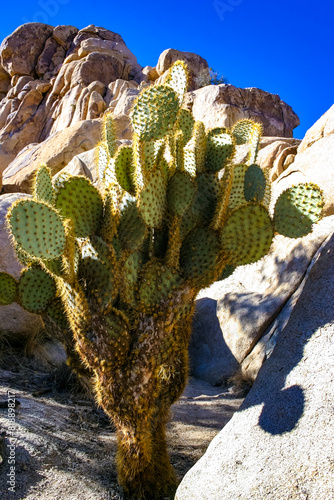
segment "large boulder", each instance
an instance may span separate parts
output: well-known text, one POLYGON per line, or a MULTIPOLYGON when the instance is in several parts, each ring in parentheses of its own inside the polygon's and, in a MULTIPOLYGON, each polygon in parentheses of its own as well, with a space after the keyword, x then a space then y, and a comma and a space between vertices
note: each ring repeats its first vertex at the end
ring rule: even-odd
POLYGON ((233 500, 237 498, 241 500, 314 499, 334 499, 334 469, 333 465, 334 449, 333 407, 334 389, 333 367, 334 359, 334 258, 334 235, 323 244, 318 258, 308 276, 286 327, 281 334, 277 345, 270 358, 262 368, 254 385, 239 410, 210 444, 206 453, 185 476, 176 493, 175 500, 233 500))
POLYGON ((7 167, 3 173, 3 192, 31 192, 31 181, 34 173, 41 163, 46 163, 54 174, 66 166, 74 156, 91 149, 99 142, 101 135, 101 120, 86 120, 75 124, 66 129, 55 134, 40 144, 33 144, 23 150, 11 164, 7 167))
POLYGON ((16 75, 29 75, 33 76, 35 73, 35 68, 39 56, 42 52, 46 41, 51 34, 54 28, 50 25, 39 23, 28 23, 19 27, 10 35, 3 40, 0 47, 0 51, 1 63, 3 67, 11 76, 16 75))
POLYGON ((312 182, 319 185, 324 193, 325 201, 324 214, 329 215, 334 214, 334 104, 308 131, 299 147, 293 163, 286 169, 274 183, 275 198, 285 189, 299 182, 312 182))
POLYGON ((194 91, 189 95, 188 93, 187 107, 192 109, 194 118, 203 122, 207 128, 220 127, 231 127, 236 121, 246 118, 262 123, 264 129, 263 134, 267 136, 293 137, 293 129, 299 125, 299 118, 289 105, 282 101, 278 95, 271 94, 257 88, 249 88, 241 89, 229 84, 222 84, 218 85, 210 85, 194 91))
MULTIPOLYGON (((204 70, 208 70, 208 64, 206 60, 200 56, 194 53, 181 51, 169 48, 163 51, 159 57, 157 65, 155 69, 157 74, 162 78, 156 81, 156 83, 163 82, 163 76, 166 71, 171 67, 174 62, 180 60, 186 63, 189 73, 189 91, 194 90, 197 88, 195 80, 197 75, 204 70)), ((151 76, 155 75, 151 71, 151 76)))
MULTIPOLYGON (((17 303, 4 306, 0 306, 0 338, 5 335, 24 337, 34 336, 44 327, 40 316, 29 313, 21 308, 17 303)), ((6 215, 10 206, 18 199, 25 197, 29 197, 29 194, 7 194, 0 196, 0 272, 5 272, 10 274, 17 280, 20 275, 22 267, 16 256, 14 249, 8 230, 6 222, 6 215)))
POLYGON ((197 299, 191 340, 189 349, 192 375, 215 385, 223 384, 241 368, 244 378, 254 381, 259 370, 276 341, 278 332, 283 325, 277 322, 277 316, 300 284, 316 252, 323 242, 334 229, 334 216, 324 218, 316 225, 313 232, 304 238, 294 240, 278 235, 275 239, 270 253, 257 263, 239 268, 228 278, 200 292, 197 299))

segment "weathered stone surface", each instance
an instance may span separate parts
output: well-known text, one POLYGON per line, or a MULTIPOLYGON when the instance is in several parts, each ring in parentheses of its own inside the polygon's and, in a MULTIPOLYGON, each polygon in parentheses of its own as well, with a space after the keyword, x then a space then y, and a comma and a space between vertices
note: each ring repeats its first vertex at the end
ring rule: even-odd
POLYGON ((35 73, 35 68, 38 58, 42 51, 47 38, 52 34, 53 30, 52 26, 40 23, 27 23, 16 29, 12 34, 5 38, 1 44, 0 49, 1 63, 4 69, 12 76, 16 74, 23 75, 29 75, 33 76, 35 73))
MULTIPOLYGON (((334 214, 334 133, 330 133, 315 141, 308 147, 300 147, 294 161, 280 176, 274 183, 273 187, 275 198, 285 189, 298 182, 312 182, 318 185, 324 191, 325 204, 324 211, 325 215, 329 215, 334 214)), ((328 122, 327 130, 331 130, 331 121, 328 122)), ((328 113, 327 118, 332 116, 328 113)))
POLYGON ((55 175, 56 173, 69 163, 72 158, 81 152, 90 150, 99 142, 101 134, 101 120, 85 120, 87 121, 78 122, 65 130, 57 133, 42 143, 26 149, 10 164, 3 174, 3 192, 25 192, 29 193, 31 188, 31 181, 34 171, 38 168, 41 163, 46 163, 55 175))
POLYGON ((292 147, 288 142, 281 138, 264 147, 259 151, 257 159, 257 163, 264 169, 272 169, 275 160, 279 154, 287 148, 292 147))
POLYGON ((133 132, 132 125, 129 116, 129 114, 135 100, 139 94, 139 90, 135 88, 128 88, 121 94, 113 111, 113 116, 115 124, 117 137, 121 139, 131 139, 133 132))
POLYGON ((10 88, 11 83, 11 79, 10 75, 6 72, 2 66, 0 64, 0 91, 1 95, 2 93, 6 94, 10 88))
POLYGON ((313 126, 307 131, 303 140, 299 148, 298 152, 301 153, 311 146, 317 141, 334 133, 334 103, 329 110, 321 116, 313 126))
POLYGON ((60 44, 56 41, 54 37, 51 37, 46 41, 43 52, 39 55, 36 67, 36 72, 40 77, 48 72, 52 72, 58 65, 62 63, 65 58, 66 52, 65 48, 60 44))
POLYGON ((226 280, 216 283, 209 288, 201 291, 198 297, 199 306, 196 311, 190 347, 191 374, 216 385, 224 382, 235 373, 236 364, 241 364, 263 336, 269 331, 276 316, 298 287, 316 251, 329 234, 334 230, 334 217, 327 217, 315 226, 313 233, 302 239, 292 240, 279 235, 275 239, 270 253, 260 261, 254 264, 239 268, 226 280))
POLYGON ((74 38, 77 34, 79 30, 75 27, 70 25, 58 25, 58 26, 54 28, 52 35, 55 40, 66 50, 68 50, 74 38))
POLYGON ((158 79, 159 77, 159 75, 155 67, 147 66, 145 67, 144 67, 142 71, 144 75, 146 75, 148 80, 150 81, 154 81, 158 79))
POLYGON ((304 497, 313 500, 334 498, 334 470, 333 466, 334 446, 333 409, 334 385, 333 367, 334 359, 334 325, 333 321, 334 301, 334 235, 324 246, 310 273, 287 325, 281 335, 272 355, 262 368, 254 385, 237 413, 211 443, 206 453, 186 475, 176 493, 176 500, 236 500, 270 500, 285 499, 298 500, 304 497))
POLYGON ((271 94, 262 90, 255 88, 240 89, 228 84, 206 86, 191 93, 191 98, 188 102, 188 107, 192 109, 195 120, 200 120, 205 124, 206 128, 221 127, 231 127, 236 121, 246 118, 252 119, 263 124, 265 136, 271 136, 292 137, 294 128, 299 125, 299 119, 290 106, 281 100, 278 95, 271 94))
POLYGON ((96 52, 92 52, 82 59, 76 66, 72 75, 72 86, 79 84, 86 86, 92 82, 97 80, 103 82, 106 86, 112 81, 122 77, 124 65, 118 57, 112 56, 104 53, 96 52))
MULTIPOLYGON (((20 198, 29 196, 22 194, 9 194, 0 196, 0 272, 6 272, 12 275, 15 279, 19 278, 22 267, 17 258, 10 238, 6 224, 6 215, 9 208, 13 202, 20 198)), ((14 303, 9 305, 0 307, 0 336, 5 333, 19 334, 25 336, 36 334, 43 326, 42 322, 39 316, 25 312, 18 304, 14 303)))
MULTIPOLYGON (((170 68, 175 61, 180 60, 184 61, 187 65, 189 73, 189 91, 193 90, 197 88, 194 80, 200 71, 206 68, 208 68, 208 64, 206 60, 200 56, 194 53, 189 52, 185 52, 173 49, 165 49, 160 56, 156 67, 156 71, 160 77, 170 68)), ((159 79, 157 83, 161 83, 159 79)))

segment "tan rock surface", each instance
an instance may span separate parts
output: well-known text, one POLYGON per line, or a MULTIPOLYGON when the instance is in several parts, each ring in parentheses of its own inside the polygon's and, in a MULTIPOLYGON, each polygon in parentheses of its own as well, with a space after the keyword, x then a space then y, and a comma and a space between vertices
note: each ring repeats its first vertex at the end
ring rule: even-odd
POLYGON ((56 173, 69 163, 72 158, 81 152, 90 150, 99 142, 101 135, 101 120, 85 120, 87 121, 78 122, 65 130, 57 133, 42 143, 26 149, 10 164, 3 174, 3 192, 25 192, 29 193, 31 188, 31 181, 34 171, 38 168, 41 163, 46 163, 55 175, 56 173))
POLYGON ((313 126, 307 131, 305 136, 299 148, 298 152, 301 153, 311 146, 312 144, 321 139, 334 133, 334 103, 329 110, 321 116, 313 126))
POLYGON ((203 122, 207 128, 220 127, 231 127, 236 121, 246 118, 253 119, 263 124, 265 136, 271 136, 292 137, 294 128, 299 125, 299 119, 290 106, 281 100, 278 95, 271 94, 256 88, 249 88, 243 89, 237 88, 232 85, 221 84, 208 86, 197 90, 191 93, 191 99, 187 105, 192 108, 194 118, 203 122))
POLYGON ((38 58, 42 51, 47 38, 52 34, 53 28, 52 26, 40 23, 28 23, 19 27, 10 35, 3 40, 0 49, 1 63, 4 69, 12 76, 16 74, 23 75, 34 75, 36 65, 38 58))

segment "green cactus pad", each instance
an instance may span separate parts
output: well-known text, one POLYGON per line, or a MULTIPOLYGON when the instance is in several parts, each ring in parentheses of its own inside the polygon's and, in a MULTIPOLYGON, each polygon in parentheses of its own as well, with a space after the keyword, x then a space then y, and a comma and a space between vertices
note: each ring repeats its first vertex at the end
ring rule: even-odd
POLYGON ((261 168, 258 165, 254 164, 249 166, 245 173, 244 184, 244 194, 246 201, 261 202, 264 197, 266 189, 266 179, 264 174, 261 168))
POLYGON ((184 143, 186 144, 191 139, 195 122, 191 112, 187 109, 181 108, 178 114, 178 118, 176 124, 178 129, 182 131, 184 138, 184 143))
POLYGON ((46 164, 42 164, 36 172, 34 181, 34 185, 33 189, 34 197, 37 201, 43 201, 52 205, 54 205, 55 195, 52 183, 52 178, 50 169, 48 168, 46 164))
POLYGON ((26 199, 24 200, 19 200, 13 204, 8 214, 8 222, 18 248, 37 258, 48 259, 56 258, 62 255, 65 249, 66 241, 65 228, 59 213, 52 207, 44 203, 26 199))
POLYGON ((196 155, 194 146, 190 142, 188 146, 184 148, 183 153, 183 167, 186 172, 193 177, 197 176, 196 175, 197 168, 196 161, 196 155))
POLYGON ((262 133, 263 128, 261 124, 248 119, 244 119, 235 123, 232 129, 232 134, 235 139, 237 145, 248 144, 250 145, 250 149, 248 157, 247 164, 250 165, 254 163, 256 159, 259 147, 260 140, 262 133))
POLYGON ((81 249, 81 258, 79 268, 79 276, 85 280, 86 284, 87 294, 89 295, 93 294, 97 296, 98 300, 103 307, 107 304, 112 301, 116 294, 116 287, 113 270, 109 257, 109 252, 108 245, 100 238, 94 235, 84 243, 81 249))
POLYGON ((148 141, 154 139, 160 139, 164 137, 176 121, 179 108, 179 101, 176 92, 169 87, 164 85, 152 86, 144 90, 139 96, 133 107, 131 114, 131 119, 134 130, 141 140, 148 141))
POLYGON ((308 184, 300 184, 292 187, 283 192, 279 197, 276 203, 274 211, 274 223, 276 231, 285 236, 292 238, 298 238, 306 235, 312 231, 312 225, 321 219, 324 205, 321 188, 314 184, 310 183, 308 184))
POLYGON ((56 206, 63 217, 72 219, 74 223, 74 230, 76 237, 80 238, 89 236, 97 232, 102 222, 103 206, 102 198, 99 192, 91 183, 88 179, 82 176, 71 177, 59 187, 56 193, 56 206))
POLYGON ((229 262, 228 263, 235 266, 249 264, 255 262, 268 253, 273 239, 274 231, 272 222, 266 209, 262 205, 252 204, 236 208, 228 218, 222 231, 221 240, 221 247, 229 262))
POLYGON ((230 170, 231 180, 228 178, 231 183, 231 187, 228 202, 228 206, 229 212, 247 203, 245 196, 244 190, 245 186, 245 175, 248 168, 247 164, 240 164, 236 165, 232 165, 230 170))
POLYGON ((0 304, 1 306, 10 304, 16 300, 17 288, 17 283, 15 279, 9 274, 4 272, 0 272, 0 304))
POLYGON ((104 185, 105 183, 105 172, 108 166, 110 161, 110 157, 107 145, 106 141, 98 143, 95 149, 95 158, 97 166, 98 174, 100 182, 104 185))
POLYGON ((142 270, 140 278, 139 295, 140 308, 146 313, 150 313, 160 304, 162 300, 170 299, 181 283, 181 279, 178 271, 165 265, 164 262, 157 259, 153 259, 147 263, 142 270))
POLYGON ((234 140, 230 133, 224 128, 214 128, 209 131, 207 135, 207 139, 206 160, 205 167, 208 172, 217 172, 224 168, 233 156, 235 148, 234 144, 234 140))
POLYGON ((176 172, 170 180, 168 184, 167 193, 167 201, 168 209, 172 211, 175 214, 181 216, 183 215, 190 205, 194 197, 196 190, 196 184, 189 175, 185 172, 176 172))
POLYGON ((158 169, 151 173, 145 186, 140 194, 139 201, 139 211, 145 223, 151 228, 158 227, 162 224, 166 207, 166 182, 164 176, 161 171, 158 169))
POLYGON ((201 287, 206 286, 214 280, 217 264, 218 253, 219 251, 218 237, 216 233, 207 227, 199 227, 192 230, 185 240, 181 248, 180 261, 180 265, 183 272, 186 277, 192 280, 201 287))
POLYGON ((214 216, 217 204, 219 192, 219 182, 215 174, 211 173, 202 173, 197 176, 197 185, 198 187, 189 210, 197 222, 197 224, 201 224, 209 222, 214 216))
POLYGON ((142 265, 144 261, 144 255, 140 252, 134 252, 128 257, 124 263, 122 286, 121 299, 127 304, 134 307, 136 303, 136 286, 138 278, 138 274, 142 265))
POLYGON ((134 194, 135 188, 133 180, 134 170, 133 160, 133 156, 132 147, 124 145, 119 148, 115 157, 115 171, 118 182, 123 189, 129 193, 134 194))
POLYGON ((102 136, 103 140, 106 144, 107 148, 110 158, 114 157, 115 154, 117 150, 116 136, 114 120, 113 121, 112 113, 108 112, 104 117, 103 122, 102 136))
POLYGON ((138 249, 142 244, 146 235, 146 225, 140 215, 136 202, 136 198, 128 195, 122 200, 121 209, 121 215, 118 230, 118 236, 123 248, 132 252, 138 249))
POLYGON ((54 279, 51 274, 37 264, 34 264, 21 272, 22 273, 18 285, 18 301, 21 306, 29 312, 39 314, 45 311, 50 301, 55 297, 56 291, 56 285, 54 279))
POLYGON ((194 145, 194 149, 196 158, 196 172, 201 173, 205 171, 205 170, 207 139, 204 123, 200 121, 196 121, 194 125, 192 141, 194 145))
POLYGON ((178 60, 172 65, 168 71, 167 76, 164 84, 169 86, 177 93, 179 100, 180 106, 182 103, 185 92, 187 92, 188 84, 188 72, 186 64, 182 61, 178 60))

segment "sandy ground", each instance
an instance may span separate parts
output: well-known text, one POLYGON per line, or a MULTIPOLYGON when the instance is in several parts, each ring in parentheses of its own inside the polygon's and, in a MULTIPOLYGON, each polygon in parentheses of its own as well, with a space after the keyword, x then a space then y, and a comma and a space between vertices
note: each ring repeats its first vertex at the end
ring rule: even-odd
MULTIPOLYGON (((117 500, 121 498, 114 463, 116 448, 116 437, 113 429, 104 413, 81 392, 65 389, 54 378, 50 383, 50 374, 37 370, 21 359, 9 358, 1 362, 0 377, 0 431, 6 431, 6 437, 0 439, 0 452, 4 457, 0 466, 0 500, 42 499, 49 500, 117 500), (15 492, 9 491, 9 476, 11 459, 15 467, 15 492), (11 424, 8 411, 8 393, 11 407, 16 400, 15 423, 11 424)), ((242 403, 242 398, 226 388, 215 387, 196 379, 190 379, 187 388, 178 403, 174 405, 167 431, 171 461, 180 479, 204 453, 211 440, 222 429, 242 403)))

